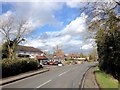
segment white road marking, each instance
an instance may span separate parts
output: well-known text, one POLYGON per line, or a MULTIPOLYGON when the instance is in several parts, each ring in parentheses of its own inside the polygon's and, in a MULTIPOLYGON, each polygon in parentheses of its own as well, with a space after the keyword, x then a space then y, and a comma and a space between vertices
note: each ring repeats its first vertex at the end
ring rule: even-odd
POLYGON ((61 76, 67 72, 64 72, 60 74, 57 76, 61 76))
POLYGON ((57 76, 61 76, 66 73, 70 71, 70 70, 67 71, 62 73, 57 76))
MULTIPOLYGON (((66 73, 70 71, 70 70, 68 70, 58 75, 59 76, 61 76, 66 73)), ((77 67, 76 67, 72 69, 73 70, 79 68, 77 67)))
POLYGON ((49 80, 47 81, 46 82, 42 84, 35 88, 39 88, 43 86, 53 80, 49 80))

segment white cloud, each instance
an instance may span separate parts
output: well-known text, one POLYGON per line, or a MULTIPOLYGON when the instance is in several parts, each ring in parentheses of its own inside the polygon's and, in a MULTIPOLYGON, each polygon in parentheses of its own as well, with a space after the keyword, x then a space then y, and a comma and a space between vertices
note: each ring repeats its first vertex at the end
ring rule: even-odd
POLYGON ((1 38, 0 39, 0 48, 2 46, 3 42, 2 34, 0 33, 1 38))
POLYGON ((83 2, 83 0, 68 0, 70 1, 66 1, 66 5, 70 7, 71 8, 85 8, 87 4, 86 2, 83 2))
POLYGON ((68 0, 66 4, 70 7, 72 8, 76 8, 77 7, 78 9, 80 2, 69 1, 68 0))
MULTIPOLYGON (((27 39, 26 42, 23 43, 23 45, 36 47, 39 48, 46 50, 52 50, 56 45, 60 45, 65 52, 71 52, 80 51, 80 46, 82 46, 82 49, 92 49, 91 40, 87 42, 87 43, 83 41, 83 39, 88 33, 86 29, 86 25, 87 15, 86 16, 83 12, 81 15, 74 20, 69 23, 66 27, 59 31, 49 32, 49 31, 42 34, 41 37, 37 37, 37 38, 30 40, 32 39, 27 39)), ((29 28, 30 26, 32 30, 33 30, 38 27, 41 27, 46 24, 55 25, 61 25, 61 22, 57 21, 54 15, 54 12, 59 9, 62 8, 62 4, 59 2, 44 2, 40 3, 36 2, 35 3, 31 2, 33 3, 16 3, 14 6, 16 10, 15 12, 8 12, 7 15, 11 14, 12 13, 18 17, 15 17, 19 19, 22 18, 26 18, 28 19, 28 23, 27 24, 29 28)), ((77 6, 80 6, 78 2, 74 2, 76 3, 68 3, 66 4, 72 8, 77 8, 77 6)))
MULTIPOLYGON (((28 34, 32 31, 39 27, 39 28, 47 24, 53 25, 56 26, 60 26, 62 23, 55 19, 57 18, 54 16, 54 12, 62 8, 62 4, 58 2, 29 2, 25 3, 21 2, 15 3, 16 2, 11 3, 13 2, 9 3, 13 6, 11 7, 15 9, 12 11, 8 11, 0 15, 0 23, 1 25, 2 23, 1 19, 2 21, 3 19, 5 23, 5 19, 6 21, 8 17, 12 15, 16 20, 16 23, 21 20, 24 19, 22 20, 27 20, 27 24, 26 22, 25 27, 29 28, 28 29, 27 32, 28 30, 27 34, 28 34)), ((15 29, 16 30, 14 26, 12 32, 16 33, 15 29)), ((18 24, 14 25, 15 26, 17 25, 18 24)), ((11 36, 14 37, 14 35, 11 36)))
POLYGON ((91 43, 89 43, 84 45, 83 44, 82 49, 92 49, 93 47, 91 43))
POLYGON ((53 37, 49 39, 47 39, 45 45, 46 45, 52 48, 56 47, 58 45, 64 46, 63 45, 71 40, 71 36, 69 35, 64 35, 66 36, 54 37, 53 37))
POLYGON ((83 12, 80 17, 78 17, 74 20, 69 23, 71 24, 69 24, 64 28, 60 31, 48 32, 42 34, 40 38, 39 36, 38 38, 34 40, 34 39, 31 41, 30 39, 29 42, 26 44, 29 45, 41 48, 42 49, 51 51, 55 47, 58 45, 62 47, 61 48, 67 53, 72 52, 80 52, 80 46, 82 46, 82 49, 85 50, 92 49, 93 47, 92 48, 92 43, 90 43, 95 41, 92 39, 90 39, 86 42, 83 41, 83 39, 86 35, 84 34, 88 33, 86 29, 86 25, 85 24, 87 18, 87 14, 86 16, 83 12), (35 42, 32 42, 33 40, 35 42))
MULTIPOLYGON (((22 34, 24 35, 28 34, 33 30, 37 27, 35 26, 39 26, 35 24, 37 24, 38 23, 34 23, 30 20, 32 19, 27 20, 23 20, 22 18, 18 20, 16 17, 15 12, 10 11, 6 11, 8 12, 2 14, 1 16, 0 14, 0 29, 3 25, 3 27, 6 27, 6 25, 9 25, 10 31, 9 32, 9 36, 11 40, 18 34, 19 26, 20 24, 24 24, 23 25, 20 32, 23 32, 24 30, 26 31, 22 34)), ((7 26, 6 31, 8 28, 7 26)))
POLYGON ((60 26, 61 24, 62 23, 58 21, 54 15, 54 12, 62 8, 62 4, 57 2, 29 2, 25 3, 19 2, 21 3, 9 3, 13 6, 14 10, 15 11, 8 11, 0 15, 1 19, 4 20, 11 15, 13 15, 13 16, 16 20, 17 22, 21 20, 27 20, 27 24, 30 29, 30 30, 34 30, 38 27, 41 27, 47 24, 53 25, 56 26, 60 26))
POLYGON ((83 41, 79 40, 75 40, 74 38, 72 39, 64 45, 71 45, 75 47, 75 46, 79 46, 78 47, 83 44, 83 41))
POLYGON ((78 17, 74 20, 62 30, 63 35, 64 34, 68 33, 73 35, 74 34, 79 34, 85 31, 86 29, 86 24, 85 26, 86 21, 87 15, 86 16, 83 12, 80 17, 78 17))
POLYGON ((27 40, 25 44, 23 45, 28 46, 32 46, 38 48, 36 47, 41 47, 45 46, 43 41, 36 39, 32 40, 27 40))
POLYGON ((13 2, 13 6, 15 7, 16 11, 17 12, 15 12, 18 18, 22 17, 23 18, 30 18, 33 24, 36 23, 37 26, 42 26, 46 24, 57 25, 59 25, 60 22, 56 20, 53 13, 57 10, 61 8, 62 8, 62 4, 57 2, 46 2, 42 1, 44 2, 36 2, 22 3, 18 3, 14 4, 13 2))
POLYGON ((101 19, 99 16, 94 17, 91 21, 91 22, 98 21, 101 19))

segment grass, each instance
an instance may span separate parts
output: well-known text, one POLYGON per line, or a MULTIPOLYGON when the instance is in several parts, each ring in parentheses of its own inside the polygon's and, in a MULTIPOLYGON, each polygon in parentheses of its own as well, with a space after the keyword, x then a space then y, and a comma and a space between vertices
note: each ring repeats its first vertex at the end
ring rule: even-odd
POLYGON ((116 80, 110 75, 106 74, 98 69, 97 68, 95 72, 96 78, 96 79, 101 88, 118 88, 118 84, 117 80, 116 80))

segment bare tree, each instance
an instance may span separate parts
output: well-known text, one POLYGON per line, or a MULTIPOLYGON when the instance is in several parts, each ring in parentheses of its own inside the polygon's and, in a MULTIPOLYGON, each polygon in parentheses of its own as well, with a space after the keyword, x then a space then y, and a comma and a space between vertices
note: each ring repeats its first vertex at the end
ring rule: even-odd
POLYGON ((2 33, 3 37, 1 37, 5 39, 3 40, 9 44, 7 46, 8 50, 9 55, 8 53, 10 59, 14 59, 15 57, 15 53, 16 47, 20 42, 24 41, 24 36, 27 31, 28 33, 28 26, 27 28, 28 24, 28 23, 26 19, 18 19, 18 20, 14 17, 16 16, 10 15, 9 15, 5 17, 1 17, 0 20, 0 33, 2 33))

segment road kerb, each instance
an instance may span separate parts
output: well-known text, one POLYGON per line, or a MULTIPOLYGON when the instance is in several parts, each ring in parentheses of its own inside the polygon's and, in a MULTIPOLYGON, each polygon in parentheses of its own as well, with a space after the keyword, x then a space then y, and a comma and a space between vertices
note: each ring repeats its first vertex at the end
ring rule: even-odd
POLYGON ((93 67, 90 67, 90 68, 89 67, 83 75, 83 78, 82 78, 80 86, 80 90, 82 90, 84 88, 84 84, 86 77, 86 75, 89 69, 91 69, 93 67))
POLYGON ((96 88, 97 90, 100 90, 100 88, 96 80, 96 78, 94 73, 95 67, 91 67, 86 71, 81 81, 81 84, 80 84, 80 90, 84 90, 85 88, 96 88), (90 74, 91 74, 91 75, 90 74), (86 83, 87 82, 87 83, 86 83), (90 83, 91 83, 91 84, 90 83), (90 84, 90 85, 89 85, 90 84))

